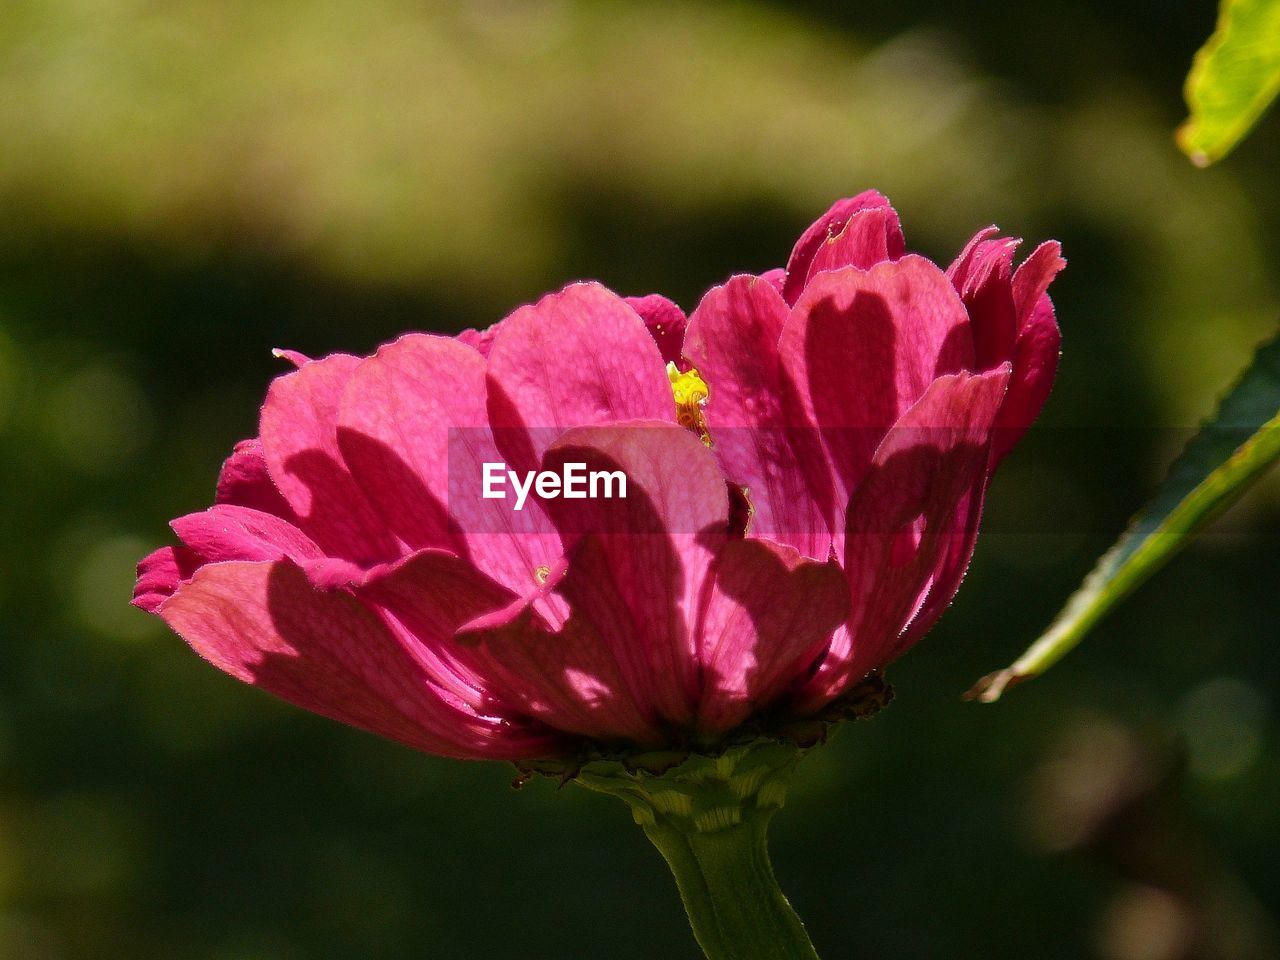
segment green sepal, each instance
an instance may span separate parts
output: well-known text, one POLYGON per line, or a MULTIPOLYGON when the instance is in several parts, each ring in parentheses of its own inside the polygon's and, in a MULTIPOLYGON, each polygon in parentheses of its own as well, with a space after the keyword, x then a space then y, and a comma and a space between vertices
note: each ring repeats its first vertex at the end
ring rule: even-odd
POLYGON ((762 712, 735 730, 715 741, 673 737, 673 745, 662 749, 646 749, 627 744, 607 744, 586 741, 574 756, 522 760, 515 763, 518 772, 512 786, 518 788, 535 775, 545 776, 565 784, 575 779, 581 771, 594 765, 615 763, 631 773, 663 774, 695 758, 715 758, 744 746, 765 742, 793 745, 803 750, 825 742, 843 721, 870 718, 893 700, 893 688, 878 671, 870 674, 849 691, 811 716, 798 718, 785 713, 762 712))

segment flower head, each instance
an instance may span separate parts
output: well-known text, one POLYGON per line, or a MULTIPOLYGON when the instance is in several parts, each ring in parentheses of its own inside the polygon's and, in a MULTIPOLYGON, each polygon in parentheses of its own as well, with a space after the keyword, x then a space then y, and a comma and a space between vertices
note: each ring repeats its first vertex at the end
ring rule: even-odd
POLYGON ((917 641, 952 600, 973 549, 984 493, 993 468, 1038 414, 1057 367, 1058 333, 1046 288, 1063 263, 1056 243, 1043 244, 1014 270, 1014 242, 982 230, 946 271, 906 251, 897 215, 884 197, 872 191, 838 203, 801 236, 784 271, 736 277, 708 292, 690 317, 662 296, 623 299, 596 283, 575 283, 485 329, 450 337, 410 333, 367 358, 286 356, 298 367, 270 385, 257 437, 239 444, 222 469, 215 506, 172 522, 181 545, 159 549, 141 562, 134 603, 160 615, 214 666, 303 707, 432 753, 477 758, 563 757, 594 747, 647 749, 711 745, 764 714, 784 722, 812 717, 917 641), (625 496, 572 496, 568 479, 576 469, 597 477, 625 477, 625 496), (529 493, 520 510, 485 486, 497 463, 529 493), (565 497, 531 477, 560 473, 565 497))

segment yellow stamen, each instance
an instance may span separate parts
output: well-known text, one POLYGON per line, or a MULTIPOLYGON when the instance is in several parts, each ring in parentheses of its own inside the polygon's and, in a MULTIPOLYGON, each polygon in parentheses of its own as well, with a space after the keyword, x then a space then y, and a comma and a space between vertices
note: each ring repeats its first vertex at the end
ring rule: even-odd
POLYGON ((705 445, 711 447, 712 443, 703 412, 709 396, 709 387, 694 367, 682 373, 674 363, 667 363, 667 370, 677 410, 677 421, 679 425, 696 433, 705 445))
POLYGON ((551 571, 549 565, 540 565, 535 568, 534 574, 536 582, 540 585, 545 585, 549 577, 551 571))

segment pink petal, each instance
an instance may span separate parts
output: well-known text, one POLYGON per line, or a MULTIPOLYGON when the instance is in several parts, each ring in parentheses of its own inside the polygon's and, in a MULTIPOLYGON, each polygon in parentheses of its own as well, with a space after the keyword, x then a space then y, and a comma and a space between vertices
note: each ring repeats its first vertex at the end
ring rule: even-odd
MULTIPOLYGON (((934 568, 929 587, 917 613, 898 641, 892 656, 896 657, 907 650, 930 630, 952 601, 960 586, 974 552, 986 493, 986 483, 972 483, 958 500, 950 518, 950 526, 941 533, 947 541, 934 568)), ((953 421, 953 429, 974 431, 974 437, 986 430, 989 446, 994 450, 1001 439, 1000 421, 1008 407, 1008 395, 1014 384, 1008 363, 1002 367, 984 374, 989 380, 973 394, 973 405, 965 416, 969 422, 963 426, 957 421, 953 421), (994 429, 985 427, 989 412, 990 395, 997 393, 1000 376, 1005 376, 1005 392, 995 416, 994 429)))
POLYGON ((480 354, 451 338, 413 334, 381 348, 376 355, 362 362, 349 382, 340 413, 339 441, 345 461, 358 484, 399 539, 414 549, 440 547, 462 554, 503 585, 522 595, 536 588, 538 568, 555 564, 563 556, 559 538, 537 502, 517 513, 509 500, 484 499, 483 464, 504 462, 487 422, 485 362, 480 354))
POLYGON ((189 548, 166 546, 155 551, 141 560, 137 567, 137 578, 131 604, 149 613, 156 613, 161 605, 177 590, 180 585, 191 577, 202 562, 189 548))
POLYGON ((284 518, 294 522, 296 518, 270 477, 260 441, 256 438, 241 440, 224 463, 217 484, 216 502, 252 508, 284 518))
POLYGON ((799 679, 825 649, 835 631, 849 614, 848 587, 838 565, 804 560, 790 547, 754 540, 728 542, 717 557, 714 586, 700 622, 699 648, 704 672, 704 688, 698 711, 698 726, 703 733, 716 736, 737 727, 752 714, 772 703, 799 679))
POLYGON ((502 324, 499 322, 481 330, 469 328, 458 333, 455 339, 459 342, 479 352, 482 356, 487 358, 492 348, 493 342, 502 324))
POLYGON ((697 655, 691 627, 714 555, 728 536, 728 499, 725 481, 708 449, 692 433, 674 425, 653 421, 569 430, 548 452, 545 467, 558 471, 566 462, 585 463, 587 471, 622 470, 627 478, 627 497, 545 501, 549 513, 563 536, 570 565, 556 590, 609 647, 630 696, 644 714, 678 726, 691 722, 698 691, 697 655))
POLYGON ((570 427, 640 419, 674 420, 675 406, 661 353, 638 314, 619 297, 597 283, 577 283, 514 312, 503 323, 489 358, 489 414, 511 466, 522 471, 536 468, 545 450, 560 432, 570 427))
POLYGON ((973 348, 966 310, 945 275, 933 263, 912 254, 894 262, 884 262, 865 272, 850 267, 820 274, 810 283, 786 322, 779 345, 784 367, 794 386, 800 415, 816 425, 827 454, 827 467, 804 462, 811 475, 810 489, 820 490, 827 469, 835 483, 831 521, 833 530, 843 530, 844 507, 870 465, 872 454, 888 429, 943 374, 973 368, 973 348))
POLYGON ((885 196, 872 189, 853 197, 840 200, 805 230, 795 245, 787 263, 787 276, 782 292, 788 305, 796 302, 810 275, 810 266, 820 246, 831 237, 839 235, 852 216, 862 210, 881 209, 887 211, 886 232, 886 247, 891 258, 896 259, 905 254, 905 245, 898 216, 885 196))
POLYGON ((940 377, 894 427, 876 450, 872 468, 856 491, 847 514, 844 561, 852 605, 846 631, 839 634, 817 674, 806 688, 805 707, 814 710, 902 652, 904 633, 926 605, 946 605, 958 584, 976 535, 980 499, 986 483, 992 430, 1009 378, 1008 367, 976 375, 964 373, 940 377))
POLYGON ((183 516, 171 522, 171 526, 186 545, 207 563, 229 560, 247 560, 266 561, 288 557, 298 561, 320 559, 325 555, 312 540, 286 520, 251 508, 222 504, 202 512, 183 516))
POLYGON ((785 268, 776 268, 765 271, 758 276, 760 280, 767 283, 781 294, 785 285, 787 273, 785 268))
POLYGON ((374 577, 358 592, 361 597, 386 609, 440 662, 442 670, 470 677, 506 710, 529 714, 557 729, 603 741, 659 742, 661 735, 626 693, 621 673, 606 642, 577 618, 554 633, 526 608, 512 607, 513 594, 457 558, 437 551, 423 551, 389 569, 385 575, 374 577), (455 636, 460 624, 473 623, 485 613, 500 610, 514 610, 480 629, 468 629, 465 642, 455 636))
POLYGON ((337 418, 342 395, 359 362, 355 357, 338 354, 309 363, 294 372, 275 379, 261 412, 260 431, 263 455, 272 479, 298 519, 298 526, 328 553, 365 566, 394 559, 402 553, 401 547, 352 478, 340 454, 337 436, 337 418))
POLYGON ((816 250, 808 270, 806 285, 819 273, 848 266, 866 270, 881 262, 900 259, 904 252, 895 239, 902 237, 896 214, 890 206, 863 209, 851 215, 843 229, 826 239, 816 250))
POLYGON ((380 348, 375 355, 360 362, 347 381, 338 413, 338 445, 350 474, 394 535, 411 549, 438 547, 454 550, 465 549, 451 525, 448 508, 450 488, 450 434, 456 432, 463 439, 473 432, 486 433, 484 358, 476 351, 451 338, 412 333, 380 348))
MULTIPOLYGON (((927 588, 919 600, 917 611, 897 641, 888 659, 893 659, 907 651, 932 628, 952 602, 966 573, 974 552, 986 494, 986 486, 974 484, 959 500, 951 514, 951 532, 945 535, 946 541, 939 551, 927 588)), ((998 433, 993 431, 990 444, 994 447, 998 433)))
POLYGON ((1056 276, 1067 264, 1061 256, 1061 245, 1056 241, 1046 241, 1038 246, 1018 268, 1013 278, 1013 291, 1020 332, 1031 319, 1034 311, 1056 276))
POLYGON ((1057 241, 1047 241, 1036 248, 1015 272, 1011 286, 1017 325, 1017 341, 1012 353, 1013 374, 1008 393, 998 424, 1000 429, 993 448, 993 466, 1015 446, 1038 416, 1051 390, 1060 357, 1061 335, 1055 319, 1053 305, 1045 291, 1066 264, 1057 241))
POLYGON ((678 363, 681 359, 682 347, 687 320, 685 315, 678 305, 657 293, 640 297, 623 298, 641 317, 658 347, 664 361, 678 363))
POLYGON ((775 287, 757 278, 742 275, 708 292, 691 317, 684 352, 708 384, 709 396, 704 413, 715 453, 728 480, 745 488, 753 510, 749 532, 791 545, 804 555, 826 560, 832 539, 821 502, 830 502, 830 489, 820 494, 820 502, 810 490, 796 452, 810 444, 809 458, 821 461, 822 453, 811 448, 816 440, 812 424, 783 399, 787 385, 776 346, 789 310, 775 287))
POLYGON ((312 362, 310 358, 299 352, 291 349, 273 348, 272 353, 276 358, 285 360, 290 363, 296 368, 300 368, 306 364, 312 362))
POLYGON ((1018 319, 1015 311, 1012 282, 1012 262, 1019 240, 1007 238, 990 239, 996 228, 992 227, 979 232, 947 271, 968 312, 974 339, 976 370, 990 369, 1013 358, 1018 327, 1018 319))
POLYGON ((344 592, 318 592, 300 569, 287 560, 272 563, 230 562, 205 566, 161 608, 161 616, 200 654, 221 670, 303 708, 422 750, 457 757, 508 759, 543 755, 557 749, 555 739, 522 724, 480 715, 444 694, 420 652, 411 641, 394 633, 378 615, 344 592))
POLYGON ((1060 357, 1061 335, 1055 319, 1053 305, 1047 295, 1043 295, 1023 326, 1017 342, 1013 363, 1014 374, 998 422, 999 429, 993 447, 993 463, 998 462, 1016 445, 1038 416, 1051 391, 1060 357))

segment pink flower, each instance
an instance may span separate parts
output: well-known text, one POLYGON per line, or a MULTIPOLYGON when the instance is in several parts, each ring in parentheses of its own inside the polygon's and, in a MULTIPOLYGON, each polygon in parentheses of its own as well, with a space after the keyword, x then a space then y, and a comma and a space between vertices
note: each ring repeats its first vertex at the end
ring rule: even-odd
POLYGON ((785 272, 736 277, 710 291, 689 318, 660 296, 624 300, 596 283, 572 284, 484 330, 448 337, 410 333, 365 359, 340 354, 308 362, 273 382, 262 408, 259 437, 239 444, 222 469, 214 507, 172 522, 181 543, 143 559, 133 602, 160 615, 214 666, 298 705, 434 754, 509 759, 573 755, 588 747, 709 746, 753 718, 805 719, 914 644, 949 604, 971 555, 990 471, 1039 413, 1057 367, 1058 333, 1046 288, 1063 263, 1056 243, 1045 243, 1013 270, 1014 241, 979 232, 947 272, 905 250, 897 214, 878 193, 840 201, 799 238, 785 272), (531 494, 524 508, 482 494, 487 463, 517 471, 564 471, 566 463, 626 475, 627 496, 569 499, 531 494))

